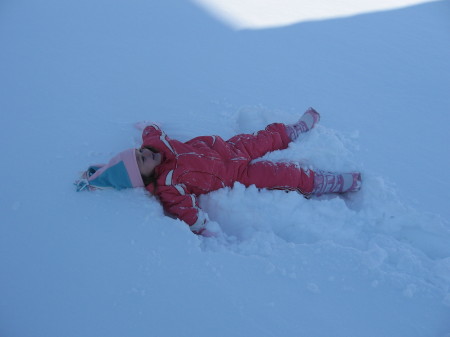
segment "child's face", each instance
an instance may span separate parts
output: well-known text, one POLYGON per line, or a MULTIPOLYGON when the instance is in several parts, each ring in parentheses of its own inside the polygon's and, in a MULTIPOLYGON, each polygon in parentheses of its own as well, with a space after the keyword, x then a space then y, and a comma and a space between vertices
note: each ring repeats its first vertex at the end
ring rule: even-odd
POLYGON ((161 163, 162 158, 160 153, 156 153, 146 148, 140 148, 142 149, 137 149, 135 150, 138 167, 142 176, 146 176, 146 177, 151 175, 155 167, 161 163))

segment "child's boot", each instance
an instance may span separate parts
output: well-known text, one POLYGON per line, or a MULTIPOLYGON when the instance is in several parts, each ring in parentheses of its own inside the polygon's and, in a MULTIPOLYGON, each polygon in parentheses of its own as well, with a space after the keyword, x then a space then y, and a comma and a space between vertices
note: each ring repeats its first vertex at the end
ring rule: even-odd
POLYGON ((320 120, 320 116, 318 112, 312 108, 309 108, 303 115, 299 120, 299 121, 293 124, 286 125, 286 130, 291 140, 293 141, 298 138, 301 133, 307 132, 312 129, 315 125, 320 120))
POLYGON ((323 171, 315 171, 314 184, 312 195, 320 195, 328 193, 336 193, 355 192, 361 189, 361 173, 357 172, 347 173, 339 173, 323 171))

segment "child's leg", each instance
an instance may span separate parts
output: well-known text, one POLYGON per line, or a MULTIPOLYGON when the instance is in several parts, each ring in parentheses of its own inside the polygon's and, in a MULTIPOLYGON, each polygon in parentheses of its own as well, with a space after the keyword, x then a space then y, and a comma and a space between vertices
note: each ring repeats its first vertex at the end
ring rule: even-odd
POLYGON ((314 179, 314 172, 310 170, 302 168, 298 164, 294 163, 263 161, 259 161, 254 163, 249 164, 238 180, 240 182, 247 186, 254 185, 259 188, 277 189, 286 190, 297 191, 303 194, 309 194, 313 191, 314 179))
POLYGON ((313 108, 309 108, 303 115, 297 123, 289 125, 278 123, 271 124, 264 129, 253 134, 241 134, 233 137, 227 141, 228 144, 241 151, 251 160, 262 156, 269 152, 277 150, 285 149, 291 141, 297 139, 300 134, 308 131, 313 128, 320 118, 320 116, 313 108))
POLYGON ((281 123, 275 123, 269 125, 264 129, 253 134, 241 134, 233 137, 225 142, 240 152, 250 160, 258 158, 269 152, 277 150, 286 149, 291 140, 286 132, 286 126, 281 123))
POLYGON ((288 135, 292 141, 296 140, 300 134, 307 132, 312 129, 315 125, 320 120, 320 116, 318 112, 312 108, 309 108, 303 115, 298 122, 294 124, 286 125, 286 128, 288 135))
POLYGON ((354 192, 360 190, 361 186, 361 175, 359 172, 345 173, 340 173, 321 171, 316 171, 314 179, 314 186, 312 194, 316 195, 320 195, 328 193, 337 193, 354 192))
POLYGON ((238 180, 246 186, 254 185, 259 188, 277 189, 297 191, 306 195, 319 195, 331 193, 338 193, 355 192, 361 189, 361 173, 357 172, 345 173, 338 173, 322 171, 314 171, 303 168, 295 163, 276 162, 266 161, 260 161, 249 164, 246 169, 242 173, 238 180))

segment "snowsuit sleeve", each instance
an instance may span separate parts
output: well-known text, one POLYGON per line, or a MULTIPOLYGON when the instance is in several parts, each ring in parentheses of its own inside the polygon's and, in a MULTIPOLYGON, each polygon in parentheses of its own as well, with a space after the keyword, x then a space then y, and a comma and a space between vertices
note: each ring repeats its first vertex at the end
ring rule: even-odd
POLYGON ((142 138, 145 143, 145 140, 148 138, 156 137, 154 138, 160 138, 162 134, 162 130, 156 124, 153 124, 146 126, 142 133, 142 138))
POLYGON ((200 209, 196 196, 193 194, 188 194, 184 188, 180 185, 175 186, 171 185, 167 186, 158 186, 158 195, 165 211, 188 224, 192 232, 196 234, 201 234, 205 229, 207 218, 206 214, 200 209))

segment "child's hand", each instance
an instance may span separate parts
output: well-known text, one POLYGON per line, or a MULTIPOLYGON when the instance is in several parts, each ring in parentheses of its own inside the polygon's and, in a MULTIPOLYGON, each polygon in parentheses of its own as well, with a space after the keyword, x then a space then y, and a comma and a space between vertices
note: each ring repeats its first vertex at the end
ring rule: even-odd
POLYGON ((218 237, 218 233, 212 232, 207 229, 205 229, 199 234, 202 236, 210 238, 213 237, 218 237))
POLYGON ((200 231, 202 232, 199 232, 199 235, 210 238, 210 237, 214 237, 216 238, 220 236, 221 230, 219 224, 213 221, 207 221, 206 224, 205 228, 200 231))

